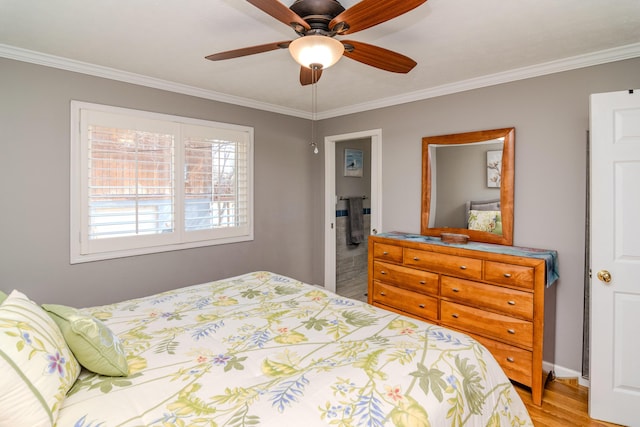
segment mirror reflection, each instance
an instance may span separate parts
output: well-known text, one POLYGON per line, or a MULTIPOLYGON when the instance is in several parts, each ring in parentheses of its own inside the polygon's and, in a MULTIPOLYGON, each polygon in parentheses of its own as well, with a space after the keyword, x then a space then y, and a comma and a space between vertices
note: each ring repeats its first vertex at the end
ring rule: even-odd
POLYGON ((466 234, 470 240, 507 245, 512 245, 513 217, 513 173, 515 128, 505 128, 492 130, 428 137, 423 138, 423 167, 421 235, 439 236, 443 233, 466 234))
POLYGON ((433 144, 429 147, 432 164, 431 173, 432 184, 431 189, 431 200, 437 200, 431 205, 436 210, 430 215, 429 228, 465 228, 478 229, 498 234, 502 234, 500 215, 500 184, 503 144, 504 138, 499 138, 495 140, 467 144, 451 145, 433 144), (484 227, 481 220, 488 215, 480 212, 493 212, 495 220, 498 224, 492 227, 484 227), (473 216, 470 224, 469 215, 473 216))

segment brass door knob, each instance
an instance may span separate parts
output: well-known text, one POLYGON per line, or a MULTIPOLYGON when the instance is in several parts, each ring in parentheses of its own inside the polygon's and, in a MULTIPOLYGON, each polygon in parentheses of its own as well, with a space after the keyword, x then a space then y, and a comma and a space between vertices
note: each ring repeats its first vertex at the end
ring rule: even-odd
POLYGON ((602 281, 603 282, 607 283, 611 282, 612 278, 612 277, 609 271, 605 270, 600 270, 597 274, 598 279, 602 281))

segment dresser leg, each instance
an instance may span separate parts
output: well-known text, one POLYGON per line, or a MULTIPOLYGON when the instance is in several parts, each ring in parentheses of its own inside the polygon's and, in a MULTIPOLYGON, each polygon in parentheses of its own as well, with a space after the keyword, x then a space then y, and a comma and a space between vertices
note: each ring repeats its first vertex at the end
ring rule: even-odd
POLYGON ((542 372, 542 380, 540 385, 535 385, 531 387, 532 399, 533 403, 537 406, 542 406, 542 401, 544 390, 549 382, 553 381, 556 377, 555 376, 555 372, 552 370, 547 373, 542 372))

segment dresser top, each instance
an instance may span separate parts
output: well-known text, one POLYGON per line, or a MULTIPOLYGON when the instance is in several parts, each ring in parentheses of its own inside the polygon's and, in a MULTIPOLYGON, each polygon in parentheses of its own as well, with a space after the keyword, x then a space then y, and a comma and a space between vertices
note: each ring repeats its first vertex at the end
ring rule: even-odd
POLYGON ((400 232, 388 232, 375 235, 379 237, 419 243, 426 243, 436 245, 488 252, 501 254, 544 259, 546 267, 546 274, 545 281, 547 287, 552 285, 559 277, 558 272, 558 255, 556 250, 550 250, 500 245, 487 243, 475 242, 471 241, 465 244, 449 243, 443 242, 439 237, 427 236, 416 234, 400 232))

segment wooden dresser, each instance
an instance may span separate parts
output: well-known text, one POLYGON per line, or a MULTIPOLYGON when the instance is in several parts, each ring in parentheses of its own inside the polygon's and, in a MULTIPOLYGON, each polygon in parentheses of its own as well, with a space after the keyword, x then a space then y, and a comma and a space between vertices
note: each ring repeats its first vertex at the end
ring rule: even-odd
POLYGON ((499 253, 487 249, 501 250, 498 246, 488 244, 448 245, 433 237, 389 233, 369 237, 369 265, 368 302, 376 306, 465 332, 486 346, 499 363, 509 378, 531 388, 533 400, 538 405, 542 403, 543 381, 542 367, 544 316, 544 296, 546 284, 546 262, 544 258, 530 256, 529 250, 521 250, 529 256, 522 256, 517 248, 508 247, 510 254, 499 253))

